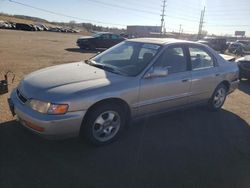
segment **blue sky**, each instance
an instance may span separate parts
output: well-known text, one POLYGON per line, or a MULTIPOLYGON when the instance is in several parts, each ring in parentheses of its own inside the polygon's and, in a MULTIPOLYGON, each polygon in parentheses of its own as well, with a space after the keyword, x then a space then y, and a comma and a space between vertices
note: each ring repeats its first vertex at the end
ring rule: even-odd
MULTIPOLYGON (((142 0, 144 1, 126 0, 119 1, 115 0, 39 0, 12 0, 28 5, 74 17, 72 18, 52 14, 27 7, 11 2, 8 0, 0 0, 0 12, 11 14, 19 14, 33 16, 43 18, 52 21, 63 21, 67 22, 74 19, 77 22, 91 22, 98 25, 118 27, 126 27, 126 25, 160 25, 160 19, 162 0, 142 0)), ((167 31, 179 31, 179 26, 181 23, 184 32, 193 33, 197 33, 198 31, 199 19, 202 8, 206 6, 204 29, 210 34, 218 34, 222 35, 227 34, 234 34, 235 30, 244 30, 249 37, 250 35, 250 0, 229 0, 225 1, 219 0, 178 0, 167 0, 165 23, 167 31)))

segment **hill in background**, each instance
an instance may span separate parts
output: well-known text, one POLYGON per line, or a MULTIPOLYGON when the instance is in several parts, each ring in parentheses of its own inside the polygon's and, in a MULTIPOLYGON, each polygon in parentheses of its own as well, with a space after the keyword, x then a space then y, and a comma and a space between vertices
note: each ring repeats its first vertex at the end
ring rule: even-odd
POLYGON ((126 31, 125 29, 113 28, 106 27, 100 26, 90 23, 76 23, 75 21, 71 21, 67 23, 65 22, 50 22, 44 19, 39 18, 35 17, 28 16, 22 15, 9 15, 4 13, 0 13, 0 20, 10 22, 20 23, 31 24, 41 23, 52 27, 68 27, 70 28, 79 30, 81 34, 89 34, 94 31, 101 31, 118 33, 122 33, 126 31))

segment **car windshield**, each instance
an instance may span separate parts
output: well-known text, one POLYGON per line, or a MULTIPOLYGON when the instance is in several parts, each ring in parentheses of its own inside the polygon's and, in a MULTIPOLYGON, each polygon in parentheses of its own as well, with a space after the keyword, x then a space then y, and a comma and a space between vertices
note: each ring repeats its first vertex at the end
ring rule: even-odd
POLYGON ((106 71, 111 70, 110 67, 118 73, 122 73, 124 75, 131 76, 135 76, 142 72, 152 60, 159 50, 161 46, 160 45, 144 43, 136 42, 126 41, 119 44, 112 48, 111 48, 90 60, 93 62, 92 65, 98 65, 99 68, 109 67, 110 68, 106 71))

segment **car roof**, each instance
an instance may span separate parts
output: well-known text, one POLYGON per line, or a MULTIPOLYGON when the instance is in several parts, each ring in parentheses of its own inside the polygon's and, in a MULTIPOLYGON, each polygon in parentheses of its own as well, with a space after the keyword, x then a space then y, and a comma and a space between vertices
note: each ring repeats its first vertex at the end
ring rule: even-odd
POLYGON ((186 41, 187 40, 182 40, 171 38, 135 38, 133 39, 128 39, 127 41, 135 42, 148 43, 163 45, 167 44, 176 43, 190 43, 197 44, 196 42, 186 41))
POLYGON ((95 32, 97 33, 93 33, 96 34, 114 34, 110 32, 95 32))

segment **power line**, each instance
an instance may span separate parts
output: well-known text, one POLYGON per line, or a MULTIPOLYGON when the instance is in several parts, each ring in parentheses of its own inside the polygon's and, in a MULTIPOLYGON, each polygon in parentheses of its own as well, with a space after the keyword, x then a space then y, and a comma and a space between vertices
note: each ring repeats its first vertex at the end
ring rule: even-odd
POLYGON ((140 12, 154 15, 158 15, 159 13, 151 11, 141 9, 133 8, 122 6, 116 4, 108 3, 96 0, 86 0, 93 3, 101 4, 107 6, 114 7, 122 9, 124 9, 132 11, 140 12))
POLYGON ((126 4, 133 5, 143 7, 147 9, 152 10, 153 7, 158 10, 159 7, 160 6, 154 3, 150 3, 146 1, 147 2, 140 3, 136 1, 131 2, 129 1, 130 2, 126 1, 121 1, 118 3, 122 3, 128 5, 126 4))
POLYGON ((250 27, 250 25, 228 25, 214 24, 207 24, 205 25, 210 26, 223 27, 250 27))
POLYGON ((121 26, 127 26, 123 24, 119 24, 107 22, 103 22, 95 20, 90 19, 86 19, 77 17, 64 14, 52 11, 37 7, 22 3, 17 1, 11 0, 9 0, 9 2, 21 5, 27 7, 41 11, 56 15, 65 17, 73 19, 81 20, 85 21, 94 22, 101 24, 107 24, 121 26))
MULTIPOLYGON (((138 13, 138 11, 133 11, 133 14, 137 16, 135 17, 137 17, 149 20, 154 20, 154 21, 158 20, 158 19, 150 17, 142 16, 140 14, 140 16, 136 14, 135 13, 135 12, 138 13)), ((116 6, 112 6, 103 4, 98 4, 99 7, 107 7, 107 6, 112 8, 110 9, 114 8, 118 8, 116 6)), ((89 1, 91 0, 85 0, 93 3, 96 3, 91 1, 89 1)), ((158 16, 160 14, 155 14, 155 16, 158 16)), ((127 10, 129 11, 130 11, 132 10, 127 10)), ((128 9, 124 9, 126 10, 128 9)))
MULTIPOLYGON (((114 23, 107 22, 103 22, 95 20, 82 18, 77 17, 68 15, 61 13, 60 13, 37 7, 23 3, 13 0, 9 0, 9 2, 17 4, 34 9, 45 12, 56 15, 66 17, 73 19, 81 20, 86 21, 93 22, 101 24, 108 24, 120 26, 125 26, 127 25, 114 23)), ((194 21, 196 22, 197 20, 185 18, 186 17, 175 16, 167 15, 166 17, 178 19, 183 20, 190 21, 190 22, 194 21)), ((160 15, 152 12, 150 13, 156 15, 160 15)), ((153 18, 148 18, 144 17, 143 18, 147 19, 151 19, 153 18)), ((139 12, 134 9, 132 10, 134 11, 139 12)), ((111 6, 111 3, 110 5, 107 6, 111 6)), ((94 0, 90 1, 92 2, 94 0)), ((115 6, 114 6, 112 7, 117 7, 115 6)), ((123 9, 124 8, 120 7, 121 8, 123 9)), ((141 10, 142 11, 144 12, 145 11, 141 10)), ((87 0, 89 1, 91 0, 87 0)), ((106 2, 105 4, 107 4, 106 2)), ((127 9, 126 7, 125 9, 127 9)), ((129 9, 131 10, 133 9, 129 9)))

